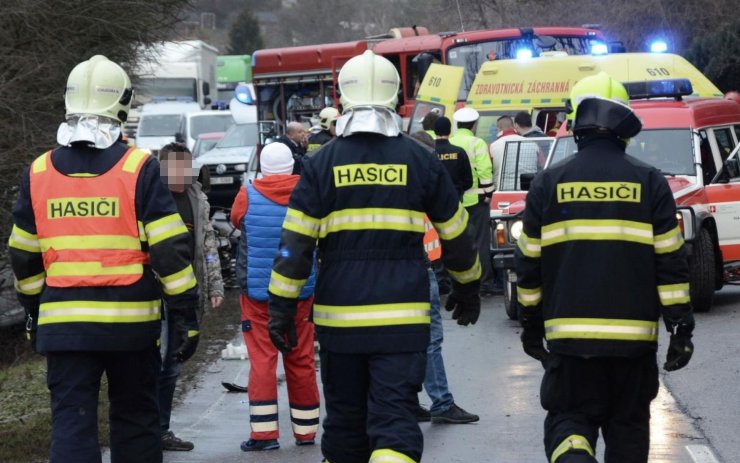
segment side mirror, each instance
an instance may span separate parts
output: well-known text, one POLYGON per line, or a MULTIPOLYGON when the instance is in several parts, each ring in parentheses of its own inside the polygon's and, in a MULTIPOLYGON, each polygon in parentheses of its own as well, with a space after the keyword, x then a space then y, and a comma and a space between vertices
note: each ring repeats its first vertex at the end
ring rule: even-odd
POLYGON ((182 132, 178 132, 176 133, 175 134, 175 141, 179 143, 183 143, 186 141, 182 132))
POLYGON ((212 101, 211 98, 207 97, 205 97, 204 100, 205 107, 206 106, 210 105, 212 101))
POLYGON ((519 181, 520 185, 520 190, 524 191, 528 191, 531 185, 531 183, 534 178, 536 174, 534 173, 522 173, 521 172, 519 181))
POLYGON ((210 86, 208 82, 203 82, 202 85, 202 89, 203 95, 209 95, 210 93, 210 86))

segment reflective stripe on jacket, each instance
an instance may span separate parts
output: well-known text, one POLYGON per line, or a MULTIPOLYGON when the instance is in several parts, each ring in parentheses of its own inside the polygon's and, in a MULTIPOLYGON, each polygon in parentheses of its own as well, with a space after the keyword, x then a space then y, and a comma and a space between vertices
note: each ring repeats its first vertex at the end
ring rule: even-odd
POLYGON ((143 266, 149 262, 148 254, 142 251, 142 241, 146 239, 141 233, 137 220, 135 206, 136 184, 141 167, 148 158, 148 153, 131 148, 112 169, 102 175, 91 177, 77 177, 62 175, 54 166, 50 159, 50 151, 33 161, 30 174, 31 199, 38 232, 38 238, 46 272, 46 285, 53 287, 123 286, 132 284, 140 279, 143 273, 143 266))

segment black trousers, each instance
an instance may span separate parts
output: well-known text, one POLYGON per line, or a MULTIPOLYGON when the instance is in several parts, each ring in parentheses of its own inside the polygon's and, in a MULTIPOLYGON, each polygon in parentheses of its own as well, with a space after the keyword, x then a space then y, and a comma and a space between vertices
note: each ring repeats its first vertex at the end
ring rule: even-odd
POLYGON ((47 382, 51 395, 52 423, 52 439, 49 463, 101 463, 100 445, 98 438, 97 411, 101 377, 104 371, 108 379, 110 410, 109 414, 111 463, 162 463, 162 457, 157 388, 157 380, 160 370, 161 361, 159 349, 153 347, 144 351, 126 352, 47 352, 47 382))
POLYGON ((592 455, 595 448, 600 428, 606 445, 605 454, 605 463, 647 463, 650 443, 650 403, 657 395, 659 384, 655 352, 638 358, 600 357, 588 359, 551 353, 545 364, 546 370, 541 387, 541 404, 548 412, 545 422, 545 446, 547 457, 557 463, 596 462, 586 449, 590 447, 592 455))
POLYGON ((329 352, 322 350, 320 354, 326 416, 323 420, 324 431, 321 441, 323 455, 331 463, 367 463, 372 455, 400 453, 417 462, 421 460, 423 445, 423 437, 414 412, 425 374, 426 352, 387 354, 346 354, 329 352))
POLYGON ((468 228, 471 232, 478 250, 482 273, 480 283, 480 288, 481 292, 493 292, 495 288, 495 284, 490 251, 491 241, 490 216, 490 208, 489 204, 483 203, 465 208, 469 216, 468 228))

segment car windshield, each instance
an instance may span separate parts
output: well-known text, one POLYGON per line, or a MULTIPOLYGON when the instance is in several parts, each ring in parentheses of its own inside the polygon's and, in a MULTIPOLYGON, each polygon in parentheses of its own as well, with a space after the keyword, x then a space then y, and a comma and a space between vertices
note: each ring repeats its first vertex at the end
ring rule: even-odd
POLYGON ((199 139, 196 143, 193 150, 193 157, 196 158, 210 150, 218 143, 219 139, 199 139))
POLYGON ((222 114, 215 112, 212 114, 208 114, 192 116, 190 120, 191 129, 190 136, 195 139, 202 133, 225 132, 234 122, 230 114, 226 113, 222 114))
POLYGON ((135 97, 137 101, 143 104, 149 101, 153 97, 190 97, 193 101, 197 101, 197 83, 195 79, 189 78, 140 78, 135 90, 135 97))
POLYGON ((258 128, 256 123, 249 123, 247 124, 240 124, 231 126, 226 133, 224 137, 216 146, 218 148, 230 148, 246 146, 256 146, 258 143, 258 128))
MULTIPOLYGON (((664 175, 696 175, 695 162, 693 152, 692 135, 690 129, 654 129, 641 131, 638 135, 631 139, 627 147, 627 154, 659 169, 664 175)), ((575 154, 576 146, 572 137, 564 137, 558 139, 554 148, 550 165, 564 159, 569 156, 575 154)))
POLYGON ((474 82, 476 75, 484 62, 505 59, 515 59, 518 50, 525 48, 532 50, 535 56, 543 52, 562 51, 572 55, 590 54, 592 45, 596 43, 603 43, 603 41, 589 37, 579 36, 542 36, 535 39, 533 44, 530 40, 520 38, 499 40, 463 45, 451 48, 447 52, 447 64, 464 67, 464 74, 458 100, 465 100, 474 82))
POLYGON ((181 115, 173 114, 167 115, 145 115, 141 117, 137 133, 137 137, 142 137, 171 136, 175 136, 180 127, 181 115))

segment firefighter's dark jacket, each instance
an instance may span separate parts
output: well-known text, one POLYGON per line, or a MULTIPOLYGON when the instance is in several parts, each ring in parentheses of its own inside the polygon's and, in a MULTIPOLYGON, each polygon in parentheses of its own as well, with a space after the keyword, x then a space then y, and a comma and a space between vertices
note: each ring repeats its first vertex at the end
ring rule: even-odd
MULTIPOLYGON (((135 203, 136 216, 144 230, 152 230, 152 237, 159 223, 167 224, 159 230, 166 230, 155 244, 148 245, 146 241, 142 241, 142 248, 150 254, 150 265, 145 265, 143 275, 136 283, 126 286, 74 287, 45 287, 34 290, 20 291, 23 282, 45 277, 45 272, 41 252, 27 240, 33 240, 37 233, 31 199, 29 169, 23 173, 18 200, 13 210, 14 227, 9 249, 12 267, 17 281, 18 298, 27 312, 37 317, 40 305, 68 304, 71 308, 88 306, 86 301, 96 303, 118 303, 125 308, 128 301, 132 307, 143 302, 159 304, 163 296, 170 310, 194 310, 198 303, 197 286, 190 279, 192 258, 188 243, 187 229, 172 226, 174 222, 181 221, 171 194, 160 178, 160 168, 157 160, 150 157, 142 167, 136 184, 135 203), (164 284, 157 279, 154 272, 166 281, 168 276, 186 284, 175 283, 171 290, 163 295, 164 284)), ((161 332, 158 313, 155 320, 140 321, 128 323, 99 321, 95 322, 57 322, 39 325, 36 348, 39 352, 60 351, 121 351, 142 350, 154 346, 161 332)), ((82 176, 99 175, 110 170, 130 148, 119 142, 104 150, 81 147, 59 147, 51 152, 51 162, 56 170, 65 175, 82 176)))
POLYGON ((578 153, 537 175, 527 196, 523 227, 517 250, 518 297, 522 324, 525 328, 542 329, 543 322, 549 349, 560 354, 582 356, 637 356, 657 349, 658 321, 661 311, 667 326, 677 324, 692 310, 689 301, 688 264, 682 235, 677 223, 675 202, 667 181, 660 171, 624 154, 624 143, 615 138, 593 137, 580 142, 578 153))
POLYGON ((305 162, 301 179, 292 193, 270 282, 270 310, 294 310, 296 298, 310 273, 314 249, 318 246, 319 267, 313 317, 322 350, 350 353, 369 353, 425 351, 429 342, 429 289, 423 242, 425 213, 439 232, 443 248, 444 261, 454 279, 464 284, 473 284, 480 279, 480 265, 471 236, 467 232, 467 215, 444 167, 431 151, 406 135, 387 137, 371 133, 359 133, 348 137, 340 137, 321 148, 305 162))
POLYGON ((334 138, 331 133, 327 130, 323 130, 311 135, 308 139, 308 143, 307 152, 315 151, 316 150, 325 144, 329 142, 334 138))

